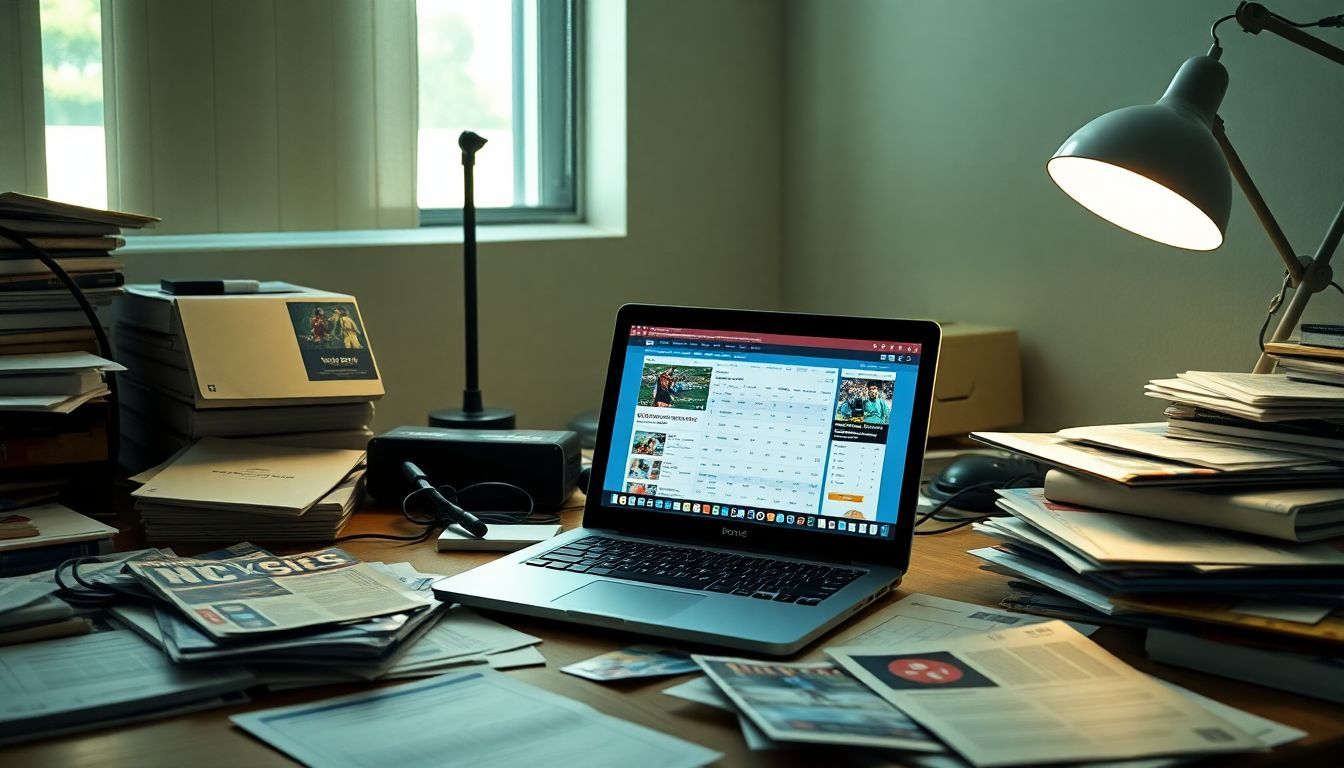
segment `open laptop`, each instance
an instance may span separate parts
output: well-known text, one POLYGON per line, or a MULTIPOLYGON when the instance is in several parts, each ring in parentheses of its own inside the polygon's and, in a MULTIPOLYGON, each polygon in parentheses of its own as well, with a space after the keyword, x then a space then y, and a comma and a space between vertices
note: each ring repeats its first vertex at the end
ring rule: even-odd
POLYGON ((627 304, 618 313, 582 527, 434 584, 440 600, 772 655, 790 655, 894 587, 907 569, 941 332, 933 322, 627 304))

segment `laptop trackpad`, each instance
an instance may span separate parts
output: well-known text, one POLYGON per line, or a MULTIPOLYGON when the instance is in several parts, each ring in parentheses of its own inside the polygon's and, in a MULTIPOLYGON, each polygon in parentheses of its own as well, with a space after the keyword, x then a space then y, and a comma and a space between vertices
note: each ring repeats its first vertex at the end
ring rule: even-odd
POLYGON ((552 604, 565 609, 587 613, 611 615, 634 620, 665 619, 699 602, 704 596, 651 587, 641 586, 610 581, 596 581, 555 599, 552 604))

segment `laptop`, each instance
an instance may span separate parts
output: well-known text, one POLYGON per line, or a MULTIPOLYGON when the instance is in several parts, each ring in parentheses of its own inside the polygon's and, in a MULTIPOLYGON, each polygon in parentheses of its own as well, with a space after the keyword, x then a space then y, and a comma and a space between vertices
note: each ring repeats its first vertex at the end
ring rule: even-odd
POLYGON ((791 655, 896 586, 908 567, 941 331, 934 322, 627 304, 618 313, 582 526, 433 585, 437 598, 473 606, 775 656, 791 655))

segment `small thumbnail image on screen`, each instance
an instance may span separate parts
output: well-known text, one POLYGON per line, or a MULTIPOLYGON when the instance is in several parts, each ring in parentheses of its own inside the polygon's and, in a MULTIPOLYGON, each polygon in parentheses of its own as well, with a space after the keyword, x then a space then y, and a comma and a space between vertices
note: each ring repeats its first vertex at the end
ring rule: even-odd
POLYGON ((657 494, 657 486, 639 482, 628 482, 626 485, 626 492, 630 494, 641 495, 647 495, 652 496, 657 494))
POLYGON ((711 367, 669 365, 658 363, 649 363, 644 366, 638 401, 639 406, 665 407, 692 410, 704 410, 708 399, 712 371, 711 367))
POLYGON ((655 481, 659 479, 662 463, 661 461, 637 457, 631 459, 627 474, 627 478, 635 480, 650 480, 655 481))
POLYGON ((662 456, 667 437, 666 433, 642 431, 635 431, 630 453, 641 455, 662 456))
POLYGON ((837 401, 835 421, 846 423, 859 423, 881 425, 889 425, 894 382, 886 380, 851 378, 842 378, 837 401))

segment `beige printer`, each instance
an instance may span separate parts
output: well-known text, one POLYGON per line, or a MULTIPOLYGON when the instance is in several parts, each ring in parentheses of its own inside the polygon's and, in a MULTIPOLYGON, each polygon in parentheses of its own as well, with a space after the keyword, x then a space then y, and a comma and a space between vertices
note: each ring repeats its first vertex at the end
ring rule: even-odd
POLYGON ((930 437, 962 435, 971 431, 1002 428, 1020 424, 1022 420, 1021 370, 1016 330, 955 322, 940 321, 943 333, 929 433, 930 437))

